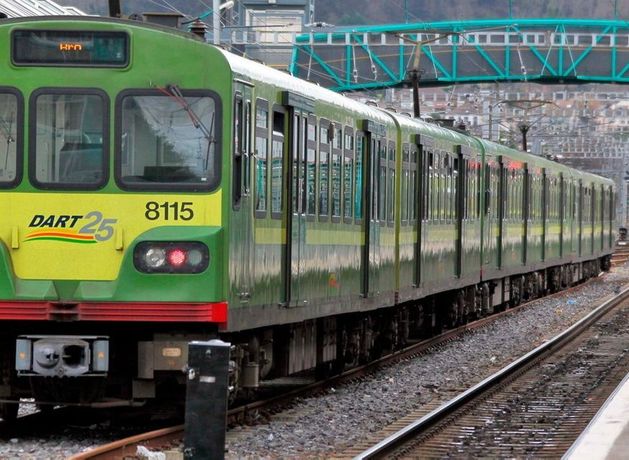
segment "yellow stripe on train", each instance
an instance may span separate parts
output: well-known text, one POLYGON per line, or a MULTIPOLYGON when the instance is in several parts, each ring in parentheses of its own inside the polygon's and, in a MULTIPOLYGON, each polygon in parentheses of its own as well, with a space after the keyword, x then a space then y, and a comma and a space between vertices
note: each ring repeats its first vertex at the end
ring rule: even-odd
POLYGON ((16 275, 23 279, 66 280, 112 280, 117 279, 121 263, 129 244, 140 235, 153 228, 167 226, 221 226, 221 190, 210 195, 206 195, 90 194, 69 193, 59 194, 35 193, 5 193, 0 203, 0 212, 3 218, 0 222, 0 238, 9 250, 12 265, 16 275))

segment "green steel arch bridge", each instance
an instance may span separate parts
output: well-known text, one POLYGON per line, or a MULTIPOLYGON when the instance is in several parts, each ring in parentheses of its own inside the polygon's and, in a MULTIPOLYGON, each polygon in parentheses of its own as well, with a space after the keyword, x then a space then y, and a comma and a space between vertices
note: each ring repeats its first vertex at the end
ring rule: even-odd
POLYGON ((320 84, 336 91, 353 91, 408 85, 413 79, 422 86, 450 85, 460 83, 537 81, 547 83, 629 83, 629 22, 621 20, 573 19, 513 19, 457 21, 339 28, 328 31, 322 30, 296 36, 289 70, 291 74, 320 84))

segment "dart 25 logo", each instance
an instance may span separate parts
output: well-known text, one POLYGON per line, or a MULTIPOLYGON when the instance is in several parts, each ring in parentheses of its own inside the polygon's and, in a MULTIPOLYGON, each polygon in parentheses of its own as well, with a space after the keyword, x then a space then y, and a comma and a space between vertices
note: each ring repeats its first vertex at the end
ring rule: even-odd
POLYGON ((62 214, 58 215, 53 214, 47 215, 37 214, 33 216, 28 226, 30 228, 36 228, 40 229, 27 234, 25 238, 25 242, 32 241, 50 240, 70 243, 89 244, 93 244, 111 239, 114 234, 114 226, 118 219, 109 218, 105 218, 100 211, 92 211, 84 215, 66 215, 62 214))

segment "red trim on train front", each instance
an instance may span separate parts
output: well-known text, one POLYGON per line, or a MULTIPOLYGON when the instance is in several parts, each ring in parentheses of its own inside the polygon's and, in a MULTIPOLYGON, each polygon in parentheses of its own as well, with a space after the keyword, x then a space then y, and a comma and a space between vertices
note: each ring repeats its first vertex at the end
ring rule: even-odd
POLYGON ((13 302, 1 301, 0 306, 0 320, 57 321, 107 321, 130 322, 193 322, 226 323, 228 306, 227 302, 220 302, 199 304, 165 303, 73 303, 18 301, 13 302))

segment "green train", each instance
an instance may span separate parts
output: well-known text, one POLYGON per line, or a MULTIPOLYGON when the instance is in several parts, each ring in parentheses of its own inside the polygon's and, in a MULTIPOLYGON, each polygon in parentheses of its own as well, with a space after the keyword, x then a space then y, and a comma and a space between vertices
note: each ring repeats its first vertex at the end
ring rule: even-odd
POLYGON ((41 403, 125 405, 150 399, 182 396, 188 341, 218 337, 232 343, 230 382, 236 395, 309 371, 331 372, 366 361, 413 339, 586 279, 609 267, 612 249, 615 193, 613 182, 450 129, 369 106, 224 51, 191 34, 130 21, 101 18, 48 18, 0 20, 0 102, 0 398, 1 418, 15 418, 19 398, 30 397, 41 403))

